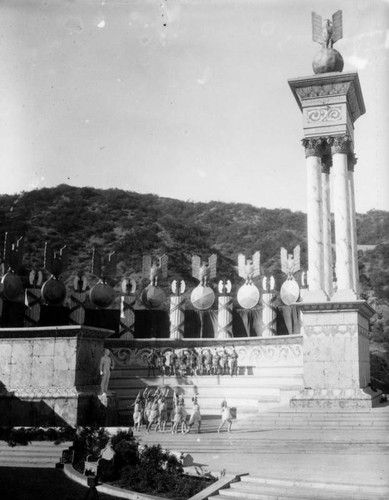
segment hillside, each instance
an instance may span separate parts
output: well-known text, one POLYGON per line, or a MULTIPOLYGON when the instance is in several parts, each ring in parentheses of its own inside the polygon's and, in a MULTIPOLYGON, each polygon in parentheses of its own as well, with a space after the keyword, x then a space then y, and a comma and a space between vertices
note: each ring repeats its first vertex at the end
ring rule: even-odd
MULTIPOLYGON (((242 252, 248 257, 259 249, 261 253, 261 269, 263 274, 274 274, 278 287, 283 279, 280 269, 279 252, 281 245, 290 250, 300 243, 302 267, 306 269, 306 214, 285 209, 270 210, 241 203, 224 203, 218 202, 200 203, 164 198, 150 194, 145 195, 116 189, 77 188, 65 185, 54 188, 44 188, 18 195, 0 195, 0 239, 3 240, 5 232, 11 232, 14 238, 25 236, 23 265, 19 272, 25 279, 31 267, 42 267, 44 246, 47 240, 55 252, 66 244, 70 253, 70 263, 62 278, 70 285, 75 274, 80 271, 94 279, 90 274, 92 250, 95 246, 104 256, 115 250, 118 257, 116 288, 124 276, 133 276, 138 282, 138 290, 145 284, 141 275, 143 254, 159 256, 165 253, 169 255, 167 287, 172 279, 185 279, 189 289, 198 283, 191 276, 191 256, 196 253, 206 260, 213 252, 218 254, 218 279, 230 279, 236 288, 242 282, 236 273, 237 255, 242 252)), ((359 264, 363 296, 379 312, 372 325, 371 336, 374 361, 372 367, 374 377, 389 382, 388 368, 389 364, 389 212, 373 211, 357 215, 358 244, 361 248, 359 264)))
MULTIPOLYGON (((302 267, 306 267, 306 215, 301 212, 293 212, 287 209, 273 209, 257 208, 247 204, 213 202, 205 203, 188 202, 114 189, 77 188, 65 185, 54 188, 44 188, 11 196, 5 195, 0 196, 0 239, 8 230, 16 237, 25 236, 24 267, 42 266, 44 245, 47 240, 55 251, 67 244, 70 252, 70 262, 66 276, 80 270, 86 272, 90 269, 92 250, 94 246, 104 254, 115 251, 118 257, 118 278, 126 274, 140 274, 143 254, 161 255, 166 252, 169 256, 169 278, 181 277, 191 282, 190 268, 192 253, 206 258, 215 251, 218 255, 218 276, 238 280, 235 269, 238 252, 249 256, 257 250, 261 250, 261 266, 264 274, 272 273, 279 274, 279 250, 282 245, 291 251, 299 243, 302 249, 302 267)), ((389 299, 389 292, 387 288, 389 264, 389 212, 371 211, 357 216, 359 245, 379 245, 373 250, 365 250, 361 259, 361 273, 366 292, 372 290, 378 300, 389 299)))
MULTIPOLYGON (((161 255, 165 252, 169 257, 169 280, 183 278, 191 286, 197 283, 191 276, 191 255, 197 254, 206 259, 212 253, 218 254, 218 278, 230 278, 235 285, 241 282, 236 272, 237 254, 242 253, 249 257, 257 250, 261 250, 261 265, 263 274, 274 274, 278 282, 282 279, 279 260, 279 250, 282 245, 291 251, 297 244, 301 245, 302 267, 306 267, 306 215, 301 212, 293 212, 287 209, 274 209, 258 208, 244 203, 224 203, 218 202, 200 203, 164 198, 150 194, 143 195, 118 189, 101 190, 89 187, 79 188, 63 185, 53 188, 45 188, 19 194, 0 196, 0 239, 4 237, 5 231, 11 231, 15 238, 23 235, 25 239, 24 256, 22 274, 26 274, 32 266, 42 267, 44 245, 47 240, 55 251, 66 244, 70 252, 70 263, 64 277, 66 281, 78 271, 89 273, 93 246, 106 255, 114 250, 118 255, 117 282, 125 275, 133 275, 140 281, 143 254, 161 255)), ((358 243, 364 249, 360 256, 360 272, 364 295, 374 306, 383 311, 384 330, 389 330, 389 316, 386 306, 389 302, 389 212, 371 211, 366 214, 357 214, 358 243)))

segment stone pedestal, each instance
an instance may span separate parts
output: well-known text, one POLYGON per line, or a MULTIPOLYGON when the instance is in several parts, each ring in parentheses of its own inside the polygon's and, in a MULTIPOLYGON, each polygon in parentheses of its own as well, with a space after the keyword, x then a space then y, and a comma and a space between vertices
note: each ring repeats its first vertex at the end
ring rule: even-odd
POLYGON ((300 408, 349 408, 362 409, 371 408, 374 395, 368 386, 370 382, 370 365, 368 331, 369 325, 369 318, 374 314, 374 310, 364 301, 356 301, 346 303, 336 302, 316 304, 301 303, 297 304, 301 311, 304 326, 303 333, 304 352, 303 357, 304 382, 305 388, 300 394, 291 400, 290 406, 300 408))
POLYGON ((88 425, 96 423, 96 416, 100 403, 97 398, 100 388, 99 362, 103 354, 104 339, 110 335, 112 331, 79 326, 65 326, 61 327, 13 328, 0 330, 0 425, 25 426, 33 426, 88 425))

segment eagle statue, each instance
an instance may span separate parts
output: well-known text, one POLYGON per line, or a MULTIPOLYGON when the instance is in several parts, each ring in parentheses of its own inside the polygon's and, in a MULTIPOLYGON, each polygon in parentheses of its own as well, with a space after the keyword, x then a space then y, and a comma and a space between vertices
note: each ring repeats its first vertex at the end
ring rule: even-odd
POLYGON ((254 278, 260 275, 260 252, 258 251, 253 254, 252 259, 246 259, 245 255, 241 254, 238 255, 238 275, 244 279, 246 284, 252 284, 254 278))
POLYGON ((158 286, 158 277, 167 278, 168 262, 168 257, 165 253, 164 255, 158 258, 158 261, 153 261, 151 255, 144 255, 142 263, 142 271, 143 277, 149 277, 151 286, 158 286))
POLYGON ((341 39, 343 37, 342 22, 342 12, 343 11, 339 10, 332 15, 332 20, 327 19, 323 22, 321 16, 314 12, 312 12, 312 39, 313 41, 321 44, 323 48, 331 49, 334 43, 341 39))
POLYGON ((215 278, 216 276, 217 254, 213 254, 209 257, 208 262, 202 261, 200 257, 196 255, 192 255, 192 276, 200 281, 200 285, 204 286, 208 286, 208 281, 215 278))
POLYGON ((283 272, 287 275, 287 279, 293 279, 293 275, 300 270, 300 245, 297 245, 294 249, 292 254, 288 253, 286 249, 282 247, 280 251, 281 261, 281 268, 283 272))

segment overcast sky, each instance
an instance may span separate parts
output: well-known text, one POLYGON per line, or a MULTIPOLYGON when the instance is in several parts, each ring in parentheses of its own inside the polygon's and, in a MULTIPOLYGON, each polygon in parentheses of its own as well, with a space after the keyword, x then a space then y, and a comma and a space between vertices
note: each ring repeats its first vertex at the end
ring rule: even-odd
POLYGON ((367 112, 355 123, 355 151, 359 160, 355 170, 356 204, 358 213, 373 209, 389 210, 389 129, 388 125, 389 49, 389 2, 384 0, 323 0, 319 1, 261 0, 0 0, 0 139, 1 193, 13 193, 65 183, 76 186, 114 187, 186 200, 246 202, 258 206, 306 211, 305 158, 300 141, 303 135, 301 114, 287 82, 289 78, 312 75, 311 60, 320 47, 311 40, 311 10, 326 18, 339 9, 343 10, 343 38, 335 46, 343 55, 346 71, 358 71, 367 112))

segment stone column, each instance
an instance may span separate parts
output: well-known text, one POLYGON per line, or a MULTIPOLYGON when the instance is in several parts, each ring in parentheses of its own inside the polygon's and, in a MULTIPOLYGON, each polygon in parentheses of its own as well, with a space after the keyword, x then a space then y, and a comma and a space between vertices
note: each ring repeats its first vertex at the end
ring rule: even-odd
POLYGON ((276 293, 272 292, 264 291, 261 298, 262 306, 262 316, 263 326, 262 337, 270 337, 276 335, 277 329, 277 312, 275 304, 276 297, 276 293))
POLYGON ((333 274, 332 251, 331 213, 330 188, 330 167, 332 164, 332 160, 330 156, 327 156, 322 158, 322 189, 323 211, 323 261, 324 281, 323 283, 325 292, 330 298, 333 293, 333 274))
POLYGON ((333 161, 333 192, 335 223, 336 265, 337 290, 334 295, 334 300, 342 301, 347 300, 356 300, 356 295, 353 289, 354 281, 352 249, 352 230, 350 216, 351 210, 350 206, 349 185, 348 162, 348 155, 351 151, 351 140, 348 135, 329 137, 333 161))
POLYGON ((353 289, 359 297, 359 276, 358 257, 357 240, 356 219, 354 184, 354 166, 357 161, 353 152, 348 157, 348 167, 349 187, 350 209, 351 238, 352 255, 353 271, 353 289))
POLYGON ((308 250, 308 279, 309 293, 307 297, 307 301, 317 302, 326 301, 327 297, 324 291, 324 270, 323 225, 323 206, 322 197, 321 158, 323 151, 324 140, 321 138, 312 138, 301 140, 305 149, 307 170, 307 228, 308 250))
POLYGON ((184 297, 180 295, 172 295, 170 299, 170 339, 182 339, 184 335, 184 319, 185 321, 184 297))
POLYGON ((119 326, 119 330, 120 338, 129 340, 134 339, 135 325, 135 313, 134 306, 136 298, 137 297, 133 294, 121 296, 121 304, 119 326))
POLYGON ((232 327, 233 300, 231 296, 226 295, 222 295, 218 297, 218 327, 217 338, 220 339, 233 338, 232 327))

